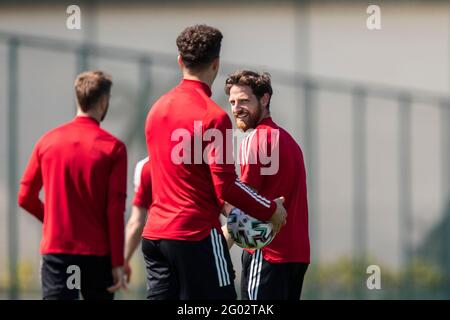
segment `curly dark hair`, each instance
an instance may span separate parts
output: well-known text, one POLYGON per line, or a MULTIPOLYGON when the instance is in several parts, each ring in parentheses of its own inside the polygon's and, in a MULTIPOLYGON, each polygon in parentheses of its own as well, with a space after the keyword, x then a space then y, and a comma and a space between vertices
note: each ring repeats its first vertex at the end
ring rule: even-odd
POLYGON ((269 108, 270 104, 270 99, 273 93, 271 82, 270 74, 266 72, 260 73, 248 70, 238 70, 228 76, 225 83, 225 92, 228 96, 233 85, 247 86, 251 87, 253 94, 259 99, 264 96, 265 92, 269 94, 269 102, 266 108, 269 108))
POLYGON ((223 37, 221 32, 217 29, 206 25, 195 25, 187 28, 181 32, 176 41, 179 53, 185 66, 189 69, 198 70, 203 68, 209 64, 220 55, 221 41, 223 37))

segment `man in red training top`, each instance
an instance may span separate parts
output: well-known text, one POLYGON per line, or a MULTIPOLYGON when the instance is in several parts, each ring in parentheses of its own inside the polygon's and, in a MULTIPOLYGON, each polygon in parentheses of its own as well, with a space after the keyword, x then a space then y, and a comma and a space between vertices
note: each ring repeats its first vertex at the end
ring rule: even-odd
POLYGON ((261 74, 245 70, 232 73, 226 81, 225 90, 238 128, 244 131, 252 130, 242 143, 240 151, 241 181, 256 191, 272 198, 284 195, 287 214, 287 222, 270 244, 258 250, 243 250, 242 257, 241 296, 245 300, 299 300, 301 293, 304 275, 310 261, 310 249, 308 227, 308 214, 306 180, 306 174, 302 151, 297 143, 285 130, 274 123, 270 115, 270 102, 272 91, 270 76, 266 73, 261 74))
POLYGON ((151 187, 150 164, 149 156, 137 162, 134 173, 134 187, 135 193, 133 201, 131 214, 126 226, 125 257, 125 268, 126 282, 129 283, 132 271, 130 265, 131 258, 141 241, 143 229, 146 223, 147 213, 152 201, 151 187))
POLYGON ((146 125, 146 138, 151 171, 152 201, 147 222, 144 229, 142 247, 148 275, 148 299, 235 299, 234 271, 220 223, 221 199, 262 220, 270 220, 278 231, 285 222, 285 211, 282 198, 271 201, 251 190, 238 180, 232 155, 232 148, 225 141, 228 130, 232 130, 232 124, 228 114, 211 99, 211 87, 219 69, 219 58, 222 36, 220 30, 204 25, 195 25, 184 30, 177 38, 178 62, 183 75, 181 83, 157 100, 148 113, 146 125))
POLYGON ((50 131, 40 138, 35 146, 21 181, 18 199, 19 205, 43 222, 43 237, 41 243, 42 265, 41 274, 43 299, 78 299, 80 290, 84 299, 113 299, 115 291, 123 286, 124 215, 126 195, 127 154, 125 145, 111 134, 100 128, 100 123, 105 117, 108 110, 112 81, 110 76, 100 71, 83 72, 76 78, 75 87, 77 102, 77 115, 73 120, 50 131), (45 193, 45 202, 40 201, 39 194, 43 185, 45 193))

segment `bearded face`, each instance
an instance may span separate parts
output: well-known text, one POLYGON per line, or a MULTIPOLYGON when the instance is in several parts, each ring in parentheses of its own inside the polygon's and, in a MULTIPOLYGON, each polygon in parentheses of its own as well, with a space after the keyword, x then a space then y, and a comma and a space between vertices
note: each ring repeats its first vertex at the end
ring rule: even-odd
POLYGON ((261 120, 263 116, 263 107, 261 103, 257 97, 253 94, 252 90, 249 86, 245 86, 235 85, 230 89, 230 93, 229 100, 232 110, 233 116, 236 122, 237 127, 245 132, 246 131, 255 128, 261 120))
POLYGON ((245 132, 246 131, 255 128, 258 124, 261 118, 262 110, 262 105, 258 102, 257 106, 256 106, 255 110, 245 109, 240 109, 240 110, 233 113, 233 115, 235 119, 237 127, 245 132))

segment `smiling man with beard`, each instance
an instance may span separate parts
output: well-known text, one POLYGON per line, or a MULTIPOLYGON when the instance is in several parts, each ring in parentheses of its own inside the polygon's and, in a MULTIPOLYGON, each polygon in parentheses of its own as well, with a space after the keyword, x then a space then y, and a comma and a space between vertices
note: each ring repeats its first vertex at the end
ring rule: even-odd
POLYGON ((177 38, 178 62, 182 76, 181 82, 174 88, 159 98, 152 106, 147 117, 145 130, 148 154, 150 161, 152 202, 142 236, 142 249, 147 271, 147 298, 153 300, 205 300, 215 299, 232 300, 236 298, 234 283, 234 271, 229 253, 225 248, 226 243, 220 228, 220 216, 223 200, 235 205, 260 218, 270 219, 276 228, 281 228, 285 221, 285 211, 282 198, 271 201, 245 187, 237 178, 234 162, 226 163, 216 160, 216 154, 222 154, 224 159, 233 151, 225 144, 218 148, 211 148, 212 142, 203 144, 197 154, 195 144, 204 134, 195 130, 196 123, 201 122, 205 131, 214 130, 225 138, 228 130, 232 130, 232 123, 226 112, 211 99, 211 87, 219 71, 222 34, 217 28, 205 25, 194 25, 184 29, 177 38), (173 139, 175 134, 181 131, 187 133, 184 138, 194 152, 184 161, 179 162, 174 156, 174 152, 179 144, 178 138, 173 139), (205 150, 208 156, 206 160, 201 158, 205 150), (194 161, 199 154, 200 162, 194 161))
MULTIPOLYGON (((310 262, 310 248, 308 230, 308 215, 306 177, 303 155, 300 147, 287 131, 275 124, 270 115, 270 102, 273 91, 269 74, 243 70, 231 74, 226 81, 225 88, 237 127, 245 132, 251 131, 241 144, 240 154, 241 172, 241 181, 259 193, 269 198, 285 196, 285 204, 287 211, 287 223, 279 232, 270 244, 258 250, 244 250, 242 256, 241 295, 244 300, 296 300, 300 298, 304 275, 310 262), (279 163, 268 163, 265 155, 269 155, 272 160, 279 163)), ((230 237, 226 233, 227 241, 230 245, 230 237)))

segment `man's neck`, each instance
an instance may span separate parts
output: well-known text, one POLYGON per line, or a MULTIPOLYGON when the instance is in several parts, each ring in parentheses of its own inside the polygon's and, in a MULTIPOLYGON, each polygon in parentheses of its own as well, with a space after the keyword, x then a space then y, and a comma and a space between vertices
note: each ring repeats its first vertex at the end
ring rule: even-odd
POLYGON ((264 119, 270 118, 271 117, 270 112, 265 112, 267 113, 264 113, 261 117, 258 122, 258 126, 264 119))
POLYGON ((77 109, 77 113, 76 116, 89 117, 90 117, 96 120, 96 121, 100 123, 101 121, 101 117, 94 112, 92 111, 88 112, 84 112, 80 109, 77 109))
POLYGON ((183 78, 189 80, 201 81, 202 82, 206 84, 211 88, 214 80, 210 79, 211 78, 203 74, 198 74, 194 75, 186 72, 184 73, 183 74, 183 78))

